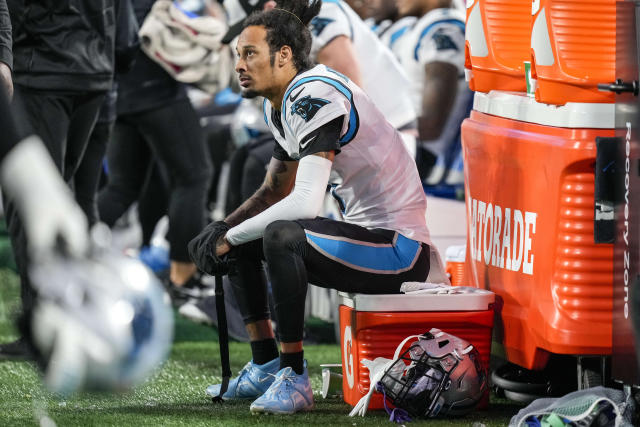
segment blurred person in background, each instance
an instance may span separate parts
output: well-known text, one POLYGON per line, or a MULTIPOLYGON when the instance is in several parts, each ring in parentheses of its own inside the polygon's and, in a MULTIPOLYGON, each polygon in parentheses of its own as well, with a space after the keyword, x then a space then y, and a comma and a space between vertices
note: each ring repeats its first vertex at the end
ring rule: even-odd
POLYGON ((415 155, 416 115, 411 99, 411 82, 398 62, 389 49, 385 47, 356 13, 342 0, 323 1, 320 13, 311 21, 312 46, 311 57, 315 62, 326 65, 350 78, 367 93, 381 110, 388 121, 399 130, 410 153, 415 155))
MULTIPOLYGON (((87 221, 80 207, 75 203, 72 193, 61 177, 40 137, 32 134, 22 134, 14 117, 22 113, 17 109, 10 106, 10 99, 13 92, 11 74, 0 70, 0 127, 4 135, 0 139, 0 184, 6 196, 14 204, 23 223, 28 240, 27 246, 30 257, 36 259, 46 258, 51 253, 57 250, 64 250, 69 256, 80 257, 84 255, 88 247, 87 221)), ((11 39, 11 25, 5 0, 0 0, 0 68, 9 67, 12 62, 11 39)))
POLYGON ((389 48, 393 52, 398 60, 401 43, 405 36, 417 21, 417 17, 413 16, 406 16, 399 19, 396 0, 371 0, 369 4, 370 19, 374 22, 372 28, 378 36, 383 44, 389 48))
POLYGON ((464 77, 465 13, 455 7, 451 0, 396 0, 400 17, 413 16, 419 19, 402 39, 399 54, 402 65, 412 81, 412 97, 414 108, 418 111, 419 151, 418 157, 423 159, 419 166, 423 180, 429 185, 437 185, 444 182, 452 184, 463 184, 462 163, 453 164, 461 158, 460 126, 464 118, 468 116, 473 98, 464 77))
POLYGON ((115 73, 114 80, 101 105, 96 123, 91 133, 80 164, 73 180, 73 187, 76 199, 87 217, 91 226, 99 221, 97 202, 97 192, 103 173, 103 160, 112 132, 116 117, 117 81, 117 74, 122 75, 130 70, 136 58, 139 46, 138 32, 139 28, 134 13, 131 0, 115 0, 116 27, 115 54, 114 61, 115 73))
MULTIPOLYGON (((160 163, 168 175, 170 190, 168 210, 169 221, 170 263, 169 279, 173 290, 183 287, 198 287, 200 279, 194 264, 190 261, 187 250, 187 244, 206 224, 206 201, 212 172, 210 161, 199 120, 187 96, 185 85, 176 81, 159 65, 142 52, 138 56, 132 70, 120 77, 118 83, 117 116, 112 141, 107 150, 107 162, 109 177, 106 187, 99 193, 98 204, 100 219, 111 227, 139 197, 145 184, 152 186, 158 184, 149 180, 154 160, 160 163)), ((134 0, 133 4, 138 24, 141 25, 153 6, 155 0, 134 0)))
MULTIPOLYGON (((21 0, 8 0, 7 4, 11 19, 12 33, 14 101, 22 107, 22 114, 16 115, 18 132, 23 135, 36 134, 40 136, 54 163, 66 182, 72 182, 86 148, 87 141, 96 121, 98 112, 106 93, 111 86, 114 66, 115 16, 113 0, 94 1, 46 0, 36 2, 21 0)), ((5 204, 6 219, 16 261, 20 275, 23 310, 27 311, 32 307, 34 294, 27 275, 30 258, 23 224, 16 211, 16 204, 10 197, 5 204)), ((23 338, 17 341, 0 346, 0 354, 10 357, 25 357, 26 347, 23 338)))
POLYGON ((362 20, 366 20, 370 17, 371 11, 371 0, 344 0, 362 20))

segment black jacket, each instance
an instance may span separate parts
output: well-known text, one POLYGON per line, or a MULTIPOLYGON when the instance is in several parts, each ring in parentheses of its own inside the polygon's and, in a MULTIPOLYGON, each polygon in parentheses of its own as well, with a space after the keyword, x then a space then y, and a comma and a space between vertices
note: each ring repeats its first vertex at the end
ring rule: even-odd
MULTIPOLYGON (((117 109, 118 115, 136 113, 151 110, 181 99, 186 99, 186 90, 184 85, 175 80, 159 65, 150 59, 144 52, 140 51, 130 72, 118 77, 118 90, 117 109)), ((156 0, 132 0, 137 20, 141 26, 156 0)))
POLYGON ((110 89, 114 66, 115 17, 113 0, 7 0, 13 29, 13 62, 14 82, 20 85, 37 89, 75 91, 102 91, 110 89))
POLYGON ((11 68, 13 67, 12 52, 12 43, 11 24, 10 17, 5 0, 0 0, 0 62, 7 64, 11 68))
POLYGON ((140 45, 138 34, 139 28, 132 4, 130 0, 116 0, 116 23, 115 58, 115 73, 114 82, 111 88, 106 95, 100 110, 98 118, 98 123, 110 123, 116 120, 117 114, 116 108, 117 102, 117 76, 128 72, 132 67, 138 54, 140 45))

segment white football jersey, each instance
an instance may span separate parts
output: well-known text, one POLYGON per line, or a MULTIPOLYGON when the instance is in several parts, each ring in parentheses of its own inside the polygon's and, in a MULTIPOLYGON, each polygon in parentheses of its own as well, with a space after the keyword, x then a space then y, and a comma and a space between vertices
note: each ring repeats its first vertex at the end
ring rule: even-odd
POLYGON ((398 132, 385 118, 364 91, 344 76, 323 65, 317 65, 312 69, 297 75, 287 88, 280 111, 273 109, 270 102, 264 101, 264 118, 280 147, 290 159, 298 160, 308 154, 335 149, 337 153, 333 162, 330 182, 333 194, 341 206, 344 221, 368 228, 380 228, 394 230, 409 238, 430 244, 425 215, 427 202, 414 161, 405 148, 398 132), (333 120, 343 120, 339 141, 332 141, 329 147, 312 133, 333 120), (314 151, 313 144, 319 144, 314 151))
POLYGON ((417 21, 417 17, 409 16, 400 19, 386 26, 382 25, 375 28, 376 32, 382 43, 390 49, 399 60, 400 54, 402 50, 402 44, 407 38, 407 36, 417 21))
POLYGON ((338 36, 345 36, 350 38, 354 46, 363 79, 362 84, 364 90, 373 100, 389 122, 398 129, 416 120, 416 114, 410 97, 411 83, 393 53, 381 43, 375 34, 345 2, 340 0, 323 0, 320 12, 311 22, 312 44, 311 57, 315 59, 319 51, 338 36))
POLYGON ((433 9, 418 20, 408 34, 404 35, 400 47, 400 61, 407 74, 411 79, 413 87, 411 92, 414 106, 419 116, 422 109, 422 96, 425 79, 425 65, 432 62, 446 62, 454 65, 458 72, 458 91, 455 102, 442 133, 437 141, 429 141, 434 147, 446 145, 453 139, 457 137, 461 122, 467 114, 472 97, 472 93, 469 89, 464 77, 465 25, 465 14, 459 10, 454 8, 433 9))

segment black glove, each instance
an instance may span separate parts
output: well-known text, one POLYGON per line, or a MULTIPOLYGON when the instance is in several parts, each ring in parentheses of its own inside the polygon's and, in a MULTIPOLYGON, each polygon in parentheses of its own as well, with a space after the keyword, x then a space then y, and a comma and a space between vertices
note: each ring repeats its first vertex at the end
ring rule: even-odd
POLYGON ((199 270, 211 275, 224 274, 228 273, 229 263, 229 257, 225 255, 219 258, 216 254, 216 247, 217 243, 226 233, 231 227, 223 221, 218 221, 207 225, 201 233, 189 242, 188 246, 188 250, 191 260, 195 263, 199 270))

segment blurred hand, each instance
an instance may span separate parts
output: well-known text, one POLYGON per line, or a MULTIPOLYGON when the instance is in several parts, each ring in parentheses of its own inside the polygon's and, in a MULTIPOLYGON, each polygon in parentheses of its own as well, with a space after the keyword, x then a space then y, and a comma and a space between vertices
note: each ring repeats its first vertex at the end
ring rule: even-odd
POLYGON ((7 64, 0 62, 0 89, 5 91, 9 99, 11 99, 13 94, 13 88, 12 75, 11 70, 7 64))

